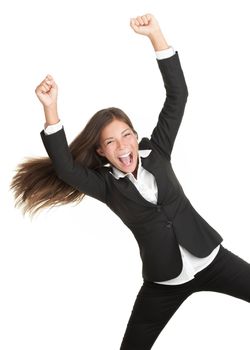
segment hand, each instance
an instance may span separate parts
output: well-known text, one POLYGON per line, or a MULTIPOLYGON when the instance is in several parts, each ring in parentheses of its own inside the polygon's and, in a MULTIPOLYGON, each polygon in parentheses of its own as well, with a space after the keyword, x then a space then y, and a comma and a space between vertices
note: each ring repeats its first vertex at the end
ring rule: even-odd
POLYGON ((131 18, 130 21, 130 25, 135 32, 139 34, 145 35, 149 37, 154 34, 161 31, 160 27, 155 17, 151 14, 144 14, 146 15, 135 17, 137 18, 131 18))
POLYGON ((51 107, 52 106, 56 106, 57 102, 58 88, 52 76, 51 75, 47 75, 45 79, 39 84, 35 90, 35 92, 38 98, 45 108, 51 107))

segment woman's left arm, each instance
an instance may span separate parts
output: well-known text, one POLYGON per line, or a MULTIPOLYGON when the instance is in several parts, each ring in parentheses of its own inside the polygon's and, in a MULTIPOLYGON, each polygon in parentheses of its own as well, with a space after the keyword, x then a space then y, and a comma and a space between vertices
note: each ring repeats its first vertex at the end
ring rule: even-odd
MULTIPOLYGON (((166 99, 159 116, 157 124, 152 133, 150 140, 164 156, 171 160, 171 154, 174 142, 183 116, 188 94, 188 91, 184 76, 179 59, 177 50, 173 56, 163 59, 157 59, 158 65, 161 72, 166 92, 166 99)), ((148 14, 143 16, 131 19, 130 24, 136 33, 147 36, 150 40, 158 56, 165 56, 166 49, 170 48, 165 38, 157 21, 153 15, 148 14)))

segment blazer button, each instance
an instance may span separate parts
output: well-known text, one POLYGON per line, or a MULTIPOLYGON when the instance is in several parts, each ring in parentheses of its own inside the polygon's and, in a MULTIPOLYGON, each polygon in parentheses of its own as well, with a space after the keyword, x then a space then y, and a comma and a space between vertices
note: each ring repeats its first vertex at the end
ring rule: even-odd
POLYGON ((161 206, 159 205, 158 204, 156 210, 157 208, 157 212, 161 212, 161 206))
POLYGON ((168 221, 166 226, 169 228, 171 228, 172 224, 172 222, 170 221, 168 221))

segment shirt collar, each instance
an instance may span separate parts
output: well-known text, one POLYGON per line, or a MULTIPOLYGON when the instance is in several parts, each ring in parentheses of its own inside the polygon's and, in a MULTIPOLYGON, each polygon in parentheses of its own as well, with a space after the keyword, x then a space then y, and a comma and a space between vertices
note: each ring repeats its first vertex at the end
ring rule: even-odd
MULTIPOLYGON (((117 167, 111 166, 113 172, 109 171, 116 179, 123 178, 132 173, 125 173, 116 168, 117 167)), ((139 159, 138 170, 140 169, 141 165, 141 157, 145 158, 146 157, 149 155, 152 150, 151 149, 148 149, 144 150, 140 150, 138 151, 139 155, 139 159)))

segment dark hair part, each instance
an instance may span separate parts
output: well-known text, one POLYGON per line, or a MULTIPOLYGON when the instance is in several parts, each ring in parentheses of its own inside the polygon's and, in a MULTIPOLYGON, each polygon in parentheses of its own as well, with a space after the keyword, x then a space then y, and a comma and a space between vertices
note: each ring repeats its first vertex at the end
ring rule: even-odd
MULTIPOLYGON (((79 203, 84 198, 85 194, 72 187, 58 178, 53 168, 52 162, 49 157, 40 157, 36 158, 29 158, 25 161, 17 165, 16 173, 13 177, 9 188, 14 191, 15 203, 15 207, 22 207, 23 214, 28 213, 32 216, 42 209, 48 207, 66 204, 73 202, 79 203)), ((114 107, 111 107, 97 111, 87 123, 85 127, 71 143, 69 148, 74 160, 86 167, 94 169, 107 165, 109 161, 104 157, 100 156, 96 151, 99 146, 99 142, 102 129, 116 119, 125 122, 131 128, 134 133, 138 136, 129 118, 121 109, 114 107)))

